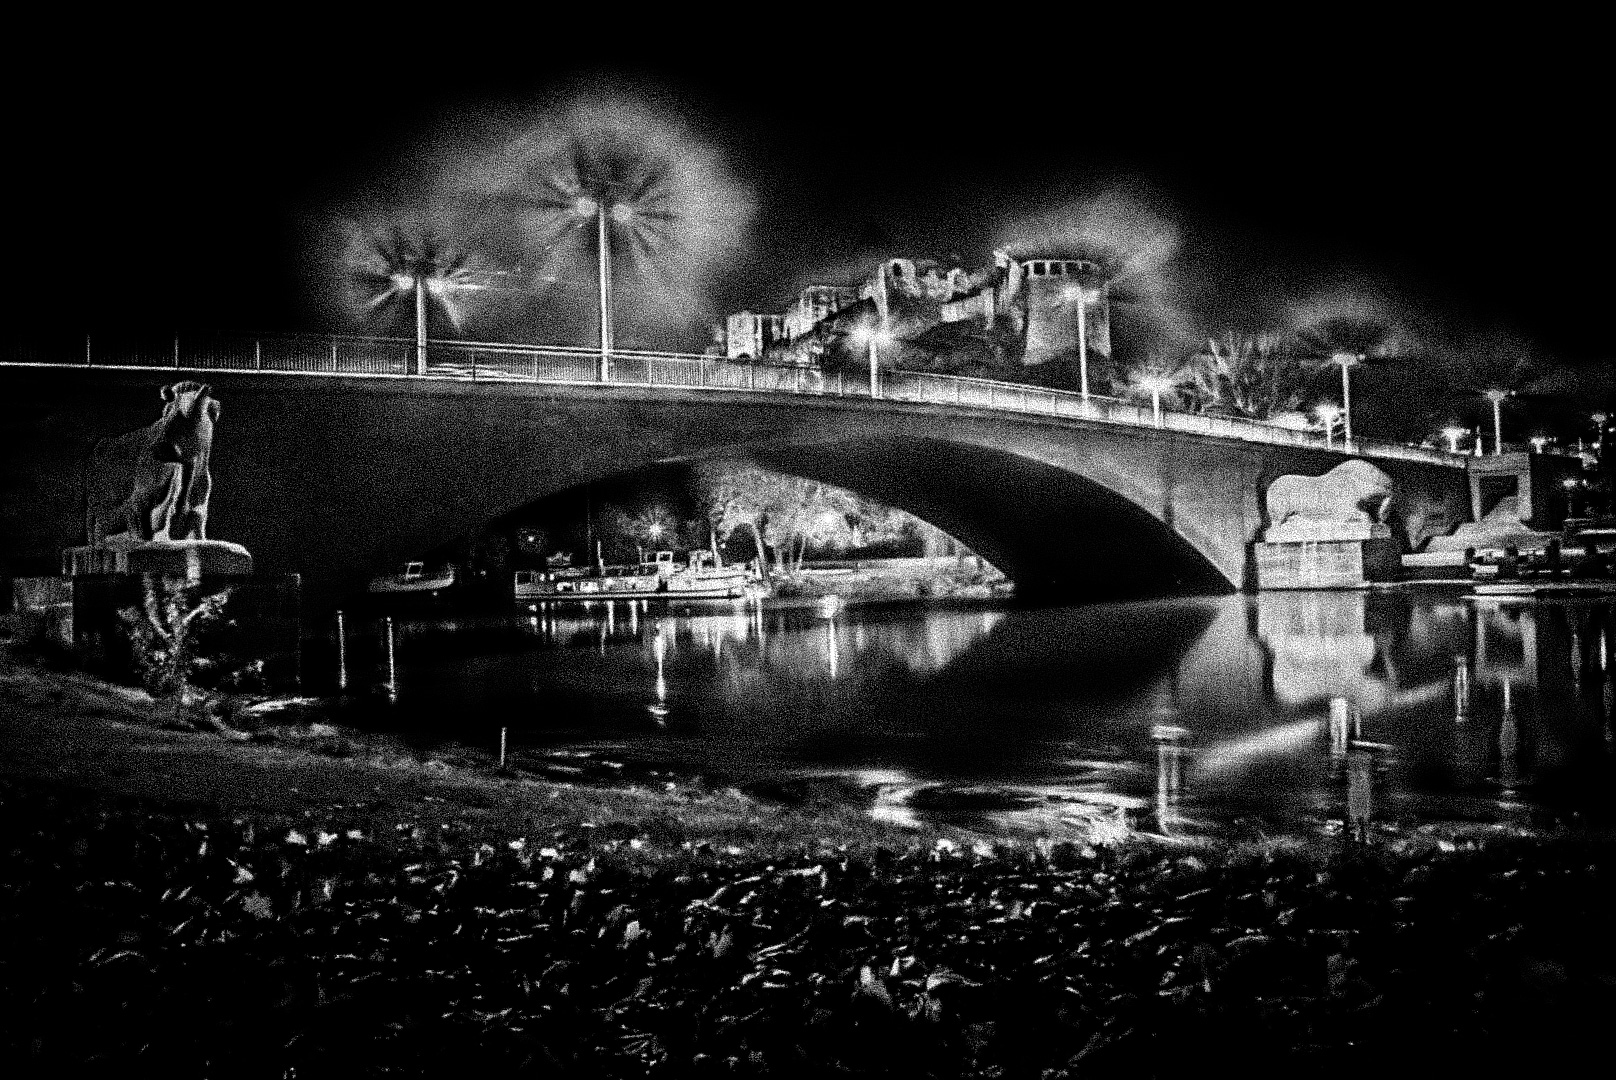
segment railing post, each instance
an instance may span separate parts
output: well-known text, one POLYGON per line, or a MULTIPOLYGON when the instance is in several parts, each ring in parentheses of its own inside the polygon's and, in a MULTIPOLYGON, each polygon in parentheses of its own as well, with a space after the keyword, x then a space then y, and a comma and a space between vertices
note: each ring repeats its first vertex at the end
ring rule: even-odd
POLYGON ((91 335, 86 332, 85 339, 85 362, 87 367, 93 367, 92 351, 91 346, 91 335))
POLYGON ((845 372, 840 370, 837 373, 837 390, 838 396, 845 396, 845 372))
POLYGON ((756 390, 755 381, 756 365, 749 362, 747 367, 748 373, 748 390, 756 390))
POLYGON ((332 372, 335 373, 338 369, 338 345, 337 338, 333 335, 331 342, 331 356, 332 372))
POLYGON ((176 334, 173 343, 173 364, 175 369, 178 370, 180 366, 180 343, 178 334, 176 334))
POLYGON ((476 382, 478 376, 477 369, 477 351, 471 350, 471 379, 476 382))
POLYGON ((532 362, 532 378, 536 383, 539 379, 539 354, 535 351, 531 356, 532 362))
POLYGON ((262 369, 262 344, 261 340, 255 340, 254 345, 254 367, 257 371, 262 369))

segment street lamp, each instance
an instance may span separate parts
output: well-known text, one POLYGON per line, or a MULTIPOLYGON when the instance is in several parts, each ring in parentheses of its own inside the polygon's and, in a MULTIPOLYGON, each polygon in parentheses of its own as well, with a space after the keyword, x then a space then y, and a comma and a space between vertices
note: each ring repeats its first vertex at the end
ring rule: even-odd
POLYGON ((1322 423, 1326 437, 1327 450, 1333 448, 1333 431, 1336 423, 1342 414, 1342 410, 1329 402, 1316 407, 1315 414, 1322 423))
POLYGON ((1489 389, 1483 393, 1492 403, 1494 426, 1494 457, 1502 454, 1501 423, 1501 402, 1510 395, 1510 391, 1498 389, 1489 389))
POLYGON ((612 303, 612 272, 607 217, 620 224, 628 223, 633 217, 633 208, 623 203, 609 203, 604 196, 597 198, 586 195, 575 200, 574 209, 581 217, 595 216, 597 229, 597 270, 600 326, 599 341, 598 380, 602 382, 610 381, 610 358, 613 346, 612 303))
POLYGON ((880 397, 878 348, 892 343, 893 335, 883 327, 872 325, 861 325, 854 329, 851 335, 856 345, 861 345, 868 349, 868 365, 869 395, 872 399, 880 397))
POLYGON ((1455 454, 1459 454, 1458 442, 1467 432, 1465 428, 1457 427, 1446 427, 1441 434, 1448 440, 1449 446, 1449 452, 1455 454))
MULTIPOLYGON (((452 287, 475 287, 463 282, 453 282, 430 266, 424 265, 413 271, 400 271, 389 276, 389 282, 396 292, 413 292, 416 336, 414 374, 425 374, 427 363, 427 311, 426 298, 428 293, 448 308, 452 319, 458 320, 446 297, 452 287)), ((372 306, 387 298, 384 293, 372 306)))
POLYGON ((1159 429, 1162 425, 1161 402, 1161 394, 1173 388, 1173 381, 1164 375, 1155 374, 1138 377, 1137 384, 1140 388, 1152 394, 1153 414, 1154 423, 1159 429))
POLYGON ((1550 441, 1548 437, 1539 435, 1541 436, 1535 436, 1530 439, 1530 443, 1535 453, 1539 454, 1543 453, 1546 445, 1550 441))
POLYGON ((1343 422, 1344 450, 1350 452, 1352 440, 1350 387, 1349 368, 1363 362, 1364 354, 1339 351, 1330 356, 1329 361, 1340 366, 1342 378, 1343 402, 1342 408, 1343 422))
POLYGON ((1077 301, 1077 333, 1080 385, 1081 396, 1086 404, 1090 395, 1088 376, 1087 337, 1087 307, 1091 296, 1096 298, 1100 295, 1097 290, 1093 292, 1079 284, 1071 286, 1077 301))

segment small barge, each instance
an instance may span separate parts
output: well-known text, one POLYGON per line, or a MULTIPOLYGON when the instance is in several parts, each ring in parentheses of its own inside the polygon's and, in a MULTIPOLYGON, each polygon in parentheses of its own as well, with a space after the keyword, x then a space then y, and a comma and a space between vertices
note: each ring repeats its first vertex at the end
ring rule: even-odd
POLYGON ((754 574, 744 567, 721 567, 708 552, 691 552, 684 566, 677 563, 673 551, 657 552, 654 561, 615 566, 602 564, 589 568, 565 568, 543 571, 517 571, 513 583, 513 598, 518 602, 610 600, 699 599, 733 599, 745 596, 753 588, 754 574))

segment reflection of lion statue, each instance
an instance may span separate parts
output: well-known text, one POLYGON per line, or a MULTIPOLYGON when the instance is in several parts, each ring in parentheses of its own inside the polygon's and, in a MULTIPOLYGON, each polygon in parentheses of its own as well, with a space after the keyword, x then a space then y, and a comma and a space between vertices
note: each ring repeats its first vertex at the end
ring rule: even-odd
POLYGON ((205 384, 188 381, 161 388, 162 399, 167 403, 160 418, 145 428, 96 442, 86 472, 87 541, 92 547, 121 534, 136 540, 204 540, 210 484, 209 463, 214 426, 222 409, 205 384))
POLYGON ((1267 489, 1266 502, 1270 525, 1267 537, 1275 540, 1275 531, 1311 534, 1321 539, 1333 529, 1340 532, 1358 532, 1365 536, 1389 534, 1393 494, 1391 477, 1372 464, 1359 460, 1350 460, 1317 477, 1290 475, 1278 477, 1267 489))

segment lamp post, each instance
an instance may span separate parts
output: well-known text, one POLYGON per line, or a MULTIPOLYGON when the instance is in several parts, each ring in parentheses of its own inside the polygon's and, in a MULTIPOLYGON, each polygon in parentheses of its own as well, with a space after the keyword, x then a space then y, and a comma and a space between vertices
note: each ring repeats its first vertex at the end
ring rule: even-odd
POLYGON ((1466 433, 1466 429, 1459 427, 1449 427, 1444 429, 1441 434, 1448 440, 1448 449, 1450 453, 1459 454, 1458 442, 1466 433))
POLYGON ((1350 452, 1352 441, 1350 386, 1349 369, 1363 361, 1363 354, 1342 351, 1331 354, 1330 361, 1341 367, 1343 399, 1342 411, 1343 421, 1343 446, 1345 451, 1350 452))
POLYGON ((857 328, 851 333, 855 343, 861 343, 867 348, 868 362, 868 379, 869 395, 872 399, 881 397, 879 381, 879 359, 878 348, 882 345, 889 343, 891 339, 890 333, 882 327, 865 325, 857 328))
POLYGON ((1161 375, 1145 375, 1138 380, 1138 386, 1152 394, 1153 417, 1154 425, 1159 428, 1162 426, 1161 397, 1162 393, 1172 388, 1172 381, 1161 375))
POLYGON ((1501 402, 1510 395, 1509 391, 1497 389, 1486 390, 1484 396, 1488 398, 1492 404, 1494 427, 1494 457, 1502 454, 1501 425, 1501 402))
POLYGON ((876 334, 872 333, 869 337, 868 344, 868 360, 869 396, 873 399, 879 398, 878 356, 876 334))
POLYGON ((1332 404, 1326 403, 1318 406, 1315 410, 1316 415, 1323 425, 1326 438, 1326 449, 1333 449, 1333 431, 1336 423, 1341 415, 1341 409, 1332 404))
POLYGON ((605 382, 610 379, 610 359, 613 347, 612 269, 607 217, 621 224, 633 217, 633 208, 622 203, 610 203, 602 193, 599 197, 579 196, 574 205, 576 212, 585 217, 593 215, 596 220, 598 300, 599 304, 599 340, 598 381, 605 382))
POLYGON ((1549 441, 1548 436, 1534 436, 1529 440, 1534 452, 1541 455, 1549 441))
POLYGON ((430 288, 435 295, 441 295, 443 285, 435 280, 429 281, 425 267, 410 271, 402 271, 392 274, 390 280, 394 290, 413 292, 416 338, 413 374, 422 375, 426 372, 427 311, 426 304, 426 292, 430 288))
POLYGON ((1075 290, 1077 301, 1077 330, 1080 383, 1081 396, 1086 405, 1090 396, 1087 355, 1087 319, 1088 291, 1083 285, 1076 285, 1075 290))
POLYGON ((416 375, 424 375, 426 370, 426 334, 427 324, 424 283, 422 274, 418 273, 413 276, 416 324, 416 375))

